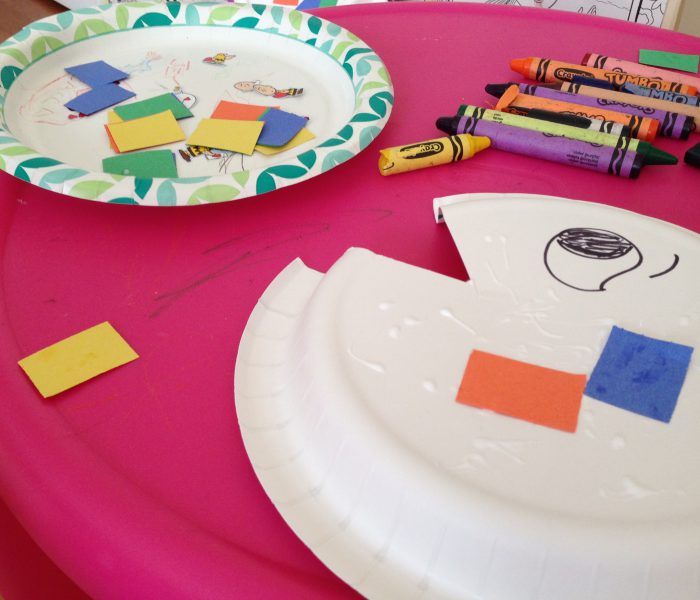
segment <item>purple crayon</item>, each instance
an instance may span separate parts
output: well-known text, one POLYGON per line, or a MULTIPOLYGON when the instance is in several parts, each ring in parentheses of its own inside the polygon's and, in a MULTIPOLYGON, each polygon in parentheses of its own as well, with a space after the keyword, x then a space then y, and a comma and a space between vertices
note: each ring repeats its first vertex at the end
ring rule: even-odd
POLYGON ((632 179, 637 178, 644 163, 643 156, 628 149, 599 145, 552 135, 547 133, 510 126, 495 122, 465 116, 439 117, 436 126, 442 131, 452 135, 459 133, 468 133, 474 135, 485 136, 491 139, 491 146, 496 149, 525 155, 542 159, 585 168, 632 179))
MULTIPOLYGON (((516 85, 521 93, 553 100, 619 112, 659 120, 658 134, 667 137, 686 140, 695 127, 694 119, 686 115, 617 101, 556 90, 548 87, 520 83, 522 84, 491 84, 485 87, 487 92, 497 97, 501 97, 511 85, 516 85)), ((629 98, 633 103, 633 97, 629 98)))

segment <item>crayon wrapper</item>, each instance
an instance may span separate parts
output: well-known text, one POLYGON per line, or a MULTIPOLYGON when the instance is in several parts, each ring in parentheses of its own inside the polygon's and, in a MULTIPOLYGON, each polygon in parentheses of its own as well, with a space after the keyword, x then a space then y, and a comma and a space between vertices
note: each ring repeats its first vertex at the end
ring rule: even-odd
POLYGON ((470 156, 467 148, 466 156, 460 139, 455 136, 451 136, 380 150, 379 167, 381 175, 392 175, 444 164, 461 160, 470 156))
POLYGON ((492 147, 496 149, 524 155, 543 160, 557 162, 623 177, 636 178, 638 174, 636 163, 636 153, 627 149, 608 146, 602 146, 562 137, 551 136, 541 132, 514 127, 470 117, 462 116, 457 126, 459 132, 470 133, 475 136, 486 136, 490 138, 492 147))
POLYGON ((637 85, 686 94, 693 95, 698 91, 695 87, 682 84, 676 81, 671 81, 652 76, 651 77, 634 74, 625 71, 611 70, 604 68, 577 65, 548 59, 544 59, 531 70, 537 80, 546 82, 563 81, 572 81, 574 76, 591 77, 611 83, 615 89, 619 89, 627 82, 637 85))
MULTIPOLYGON (((660 135, 678 139, 686 139, 690 130, 686 125, 686 119, 678 114, 650 107, 635 105, 633 95, 629 103, 602 97, 596 97, 555 90, 539 86, 520 84, 518 87, 520 92, 526 95, 537 96, 551 100, 591 107, 605 111, 612 111, 635 116, 645 119, 656 119, 660 124, 658 131, 660 135)), ((650 135, 646 134, 643 139, 650 139, 650 135)))

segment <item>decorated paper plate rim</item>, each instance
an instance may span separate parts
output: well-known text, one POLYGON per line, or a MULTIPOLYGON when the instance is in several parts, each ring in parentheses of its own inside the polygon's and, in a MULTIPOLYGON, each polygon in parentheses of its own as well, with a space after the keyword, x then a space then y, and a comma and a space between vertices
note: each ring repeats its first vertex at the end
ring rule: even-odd
POLYGON ((367 147, 380 132, 388 119, 393 105, 393 89, 387 69, 375 52, 351 32, 327 20, 278 5, 156 2, 129 2, 68 11, 34 22, 0 45, 0 169, 40 187, 75 197, 110 203, 162 206, 189 205, 233 200, 261 194, 317 176, 348 160, 367 147), (4 112, 5 97, 17 77, 27 68, 47 55, 68 45, 98 36, 146 27, 189 26, 201 25, 249 29, 273 33, 310 45, 334 60, 346 71, 355 92, 354 111, 346 124, 332 136, 319 142, 311 149, 272 165, 222 175, 166 179, 136 178, 80 169, 37 152, 14 137, 7 127, 4 112))

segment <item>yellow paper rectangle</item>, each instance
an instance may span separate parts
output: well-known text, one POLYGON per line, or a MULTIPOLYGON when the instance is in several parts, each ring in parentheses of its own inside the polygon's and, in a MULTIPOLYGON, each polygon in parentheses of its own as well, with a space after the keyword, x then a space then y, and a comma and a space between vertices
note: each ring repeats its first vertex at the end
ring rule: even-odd
POLYGON ((110 123, 106 125, 113 142, 119 152, 124 152, 152 147, 184 140, 185 135, 176 120, 171 111, 166 111, 157 114, 118 123, 110 123))
POLYGON ((20 366, 30 378, 44 398, 48 398, 119 366, 135 360, 138 356, 128 344, 107 321, 49 346, 19 361, 20 366))
POLYGON ((312 132, 305 128, 304 128, 286 144, 280 147, 276 147, 261 145, 256 145, 255 150, 265 155, 273 155, 291 149, 315 138, 315 136, 312 132))
POLYGON ((263 121, 251 121, 220 119, 202 119, 193 133, 187 140, 188 145, 219 149, 251 155, 264 125, 263 121))

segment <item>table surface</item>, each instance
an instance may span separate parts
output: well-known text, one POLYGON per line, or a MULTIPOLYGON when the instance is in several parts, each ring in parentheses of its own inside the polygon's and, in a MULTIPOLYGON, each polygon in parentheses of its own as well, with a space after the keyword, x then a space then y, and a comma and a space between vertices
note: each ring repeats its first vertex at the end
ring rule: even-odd
MULTIPOLYGON (((438 136, 435 117, 453 114, 461 103, 490 105, 483 84, 517 79, 507 67, 511 57, 546 56, 574 63, 590 50, 630 59, 641 46, 688 53, 698 50, 696 37, 583 15, 488 5, 392 3, 329 8, 313 12, 355 32, 382 57, 394 81, 396 101, 389 123, 376 141, 357 157, 321 176, 269 194, 220 205, 171 209, 103 205, 61 196, 0 173, 0 229, 2 256, 0 319, 0 386, 6 397, 0 407, 0 500, 0 529, 14 540, 0 553, 0 564, 14 562, 12 574, 0 569, 0 592, 8 600, 46 597, 85 598, 78 586, 93 598, 166 598, 172 599, 267 598, 344 599, 358 596, 328 571, 288 529, 260 488, 247 459, 236 423, 233 392, 233 370, 239 338, 256 300, 279 271, 296 257, 324 272, 351 246, 357 246, 453 277, 468 278, 447 230, 433 223, 431 198, 464 192, 538 193, 611 204, 700 231, 700 172, 685 165, 645 168, 637 182, 491 150, 458 164, 383 179, 377 172, 378 149, 438 136), (42 400, 17 367, 17 360, 53 342, 104 320, 110 320, 139 353, 141 359, 50 400, 42 400), (36 542, 22 538, 23 527, 36 542)), ((658 140, 657 146, 681 156, 695 140, 658 140)))
POLYGON ((53 0, 25 0, 22 2, 3 2, 3 17, 0 21, 0 39, 5 40, 17 32, 24 26, 34 21, 66 10, 66 8, 53 0))

